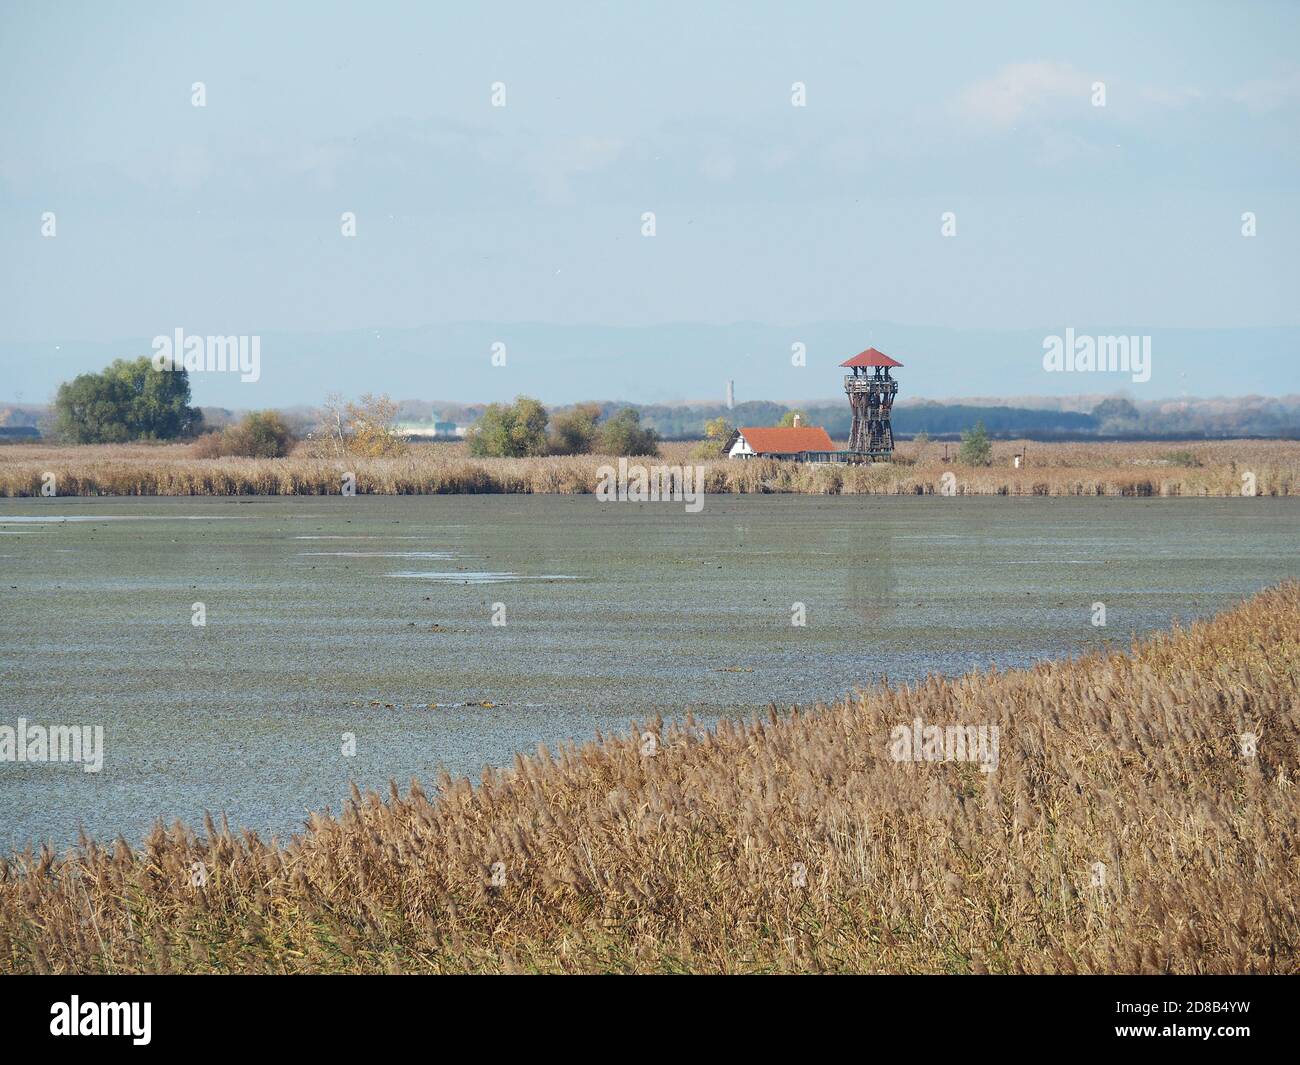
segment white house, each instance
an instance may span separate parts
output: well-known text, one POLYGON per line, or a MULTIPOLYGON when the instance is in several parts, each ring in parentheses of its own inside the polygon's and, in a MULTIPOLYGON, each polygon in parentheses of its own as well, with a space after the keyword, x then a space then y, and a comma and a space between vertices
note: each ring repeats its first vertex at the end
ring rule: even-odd
POLYGON ((796 425, 792 427, 744 427, 737 430, 727 447, 728 458, 773 458, 800 461, 827 461, 823 456, 838 450, 823 427, 799 427, 796 417, 796 425))

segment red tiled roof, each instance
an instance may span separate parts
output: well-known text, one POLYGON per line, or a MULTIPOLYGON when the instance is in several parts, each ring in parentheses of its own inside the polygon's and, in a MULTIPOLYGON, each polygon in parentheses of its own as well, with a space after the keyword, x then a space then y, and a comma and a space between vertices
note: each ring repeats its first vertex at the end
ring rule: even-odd
POLYGON ((864 351, 841 363, 841 367, 898 367, 904 365, 891 358, 873 347, 864 351))
POLYGON ((835 451, 835 445, 823 427, 743 427, 739 431, 754 452, 761 454, 792 454, 807 451, 835 451))

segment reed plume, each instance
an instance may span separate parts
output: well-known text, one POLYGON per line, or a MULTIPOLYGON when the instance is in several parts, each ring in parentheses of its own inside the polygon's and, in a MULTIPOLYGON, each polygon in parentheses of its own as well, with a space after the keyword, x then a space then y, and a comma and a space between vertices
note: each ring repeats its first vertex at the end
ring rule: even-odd
POLYGON ((64 855, 34 848, 0 862, 0 969, 10 972, 798 972, 1295 973, 1300 942, 1297 774, 1300 764, 1300 583, 1290 581, 1218 616, 1109 652, 1017 670, 870 687, 835 705, 788 709, 748 723, 632 722, 626 735, 519 756, 510 768, 484 770, 480 783, 443 777, 429 793, 417 782, 382 796, 353 791, 338 817, 315 813, 299 834, 281 843, 209 818, 201 829, 161 824, 139 845, 85 841, 64 855), (994 771, 969 761, 898 761, 891 755, 890 734, 918 718, 937 725, 996 725, 1002 738, 994 771))

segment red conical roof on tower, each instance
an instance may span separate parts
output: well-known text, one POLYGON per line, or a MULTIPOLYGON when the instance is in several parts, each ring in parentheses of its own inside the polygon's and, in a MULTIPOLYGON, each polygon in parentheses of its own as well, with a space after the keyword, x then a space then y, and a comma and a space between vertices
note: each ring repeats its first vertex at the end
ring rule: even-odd
POLYGON ((841 363, 841 367, 899 367, 903 364, 891 358, 873 347, 864 351, 841 363))

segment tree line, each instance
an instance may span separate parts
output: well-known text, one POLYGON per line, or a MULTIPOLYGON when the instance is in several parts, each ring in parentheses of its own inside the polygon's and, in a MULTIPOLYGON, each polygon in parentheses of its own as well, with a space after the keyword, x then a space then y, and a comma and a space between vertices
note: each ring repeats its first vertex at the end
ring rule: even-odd
POLYGON ((594 453, 624 456, 658 455, 659 436, 655 430, 641 425, 640 414, 635 408, 627 407, 603 418, 600 404, 581 403, 558 412, 548 412, 541 401, 521 395, 511 404, 490 404, 466 435, 471 455, 489 457, 524 457, 594 453))
MULTIPOLYGON (((702 440, 695 452, 698 458, 718 457, 736 425, 788 425, 797 412, 806 426, 823 426, 834 439, 848 436, 851 412, 845 403, 815 403, 797 411, 776 402, 749 402, 729 409, 721 405, 664 406, 589 402, 549 408, 525 395, 508 404, 468 405, 401 401, 369 395, 351 403, 331 395, 322 407, 248 412, 237 424, 226 424, 229 413, 211 407, 212 425, 191 402, 189 374, 183 369, 159 371, 145 358, 117 360, 99 373, 85 373, 61 385, 42 431, 71 443, 124 443, 134 441, 195 440, 196 455, 273 457, 287 453, 301 436, 312 453, 393 455, 405 445, 393 422, 414 413, 473 422, 467 437, 473 455, 505 457, 584 454, 655 455, 663 439, 702 440)), ((1140 406, 1121 398, 1106 399, 1085 412, 964 404, 918 403, 894 407, 893 426, 897 436, 956 436, 978 423, 989 437, 1043 439, 1216 437, 1237 436, 1300 438, 1300 405, 1296 397, 1250 398, 1140 406)))
MULTIPOLYGON (((147 356, 132 360, 119 359, 99 373, 85 373, 59 386, 53 406, 53 430, 56 437, 74 444, 104 444, 193 439, 195 457, 243 456, 269 458, 287 455, 297 441, 286 419, 275 410, 249 412, 237 423, 209 430, 199 409, 191 405, 190 374, 183 368, 157 370, 147 356)), ((473 455, 511 457, 597 453, 613 455, 658 455, 658 432, 641 424, 639 412, 630 406, 606 415, 599 404, 587 403, 549 412, 538 400, 521 395, 511 404, 489 404, 468 433, 468 448, 473 455)), ((308 452, 318 457, 393 456, 404 452, 407 442, 395 427, 399 405, 386 396, 365 395, 353 402, 331 393, 317 413, 317 423, 303 439, 308 452)))

